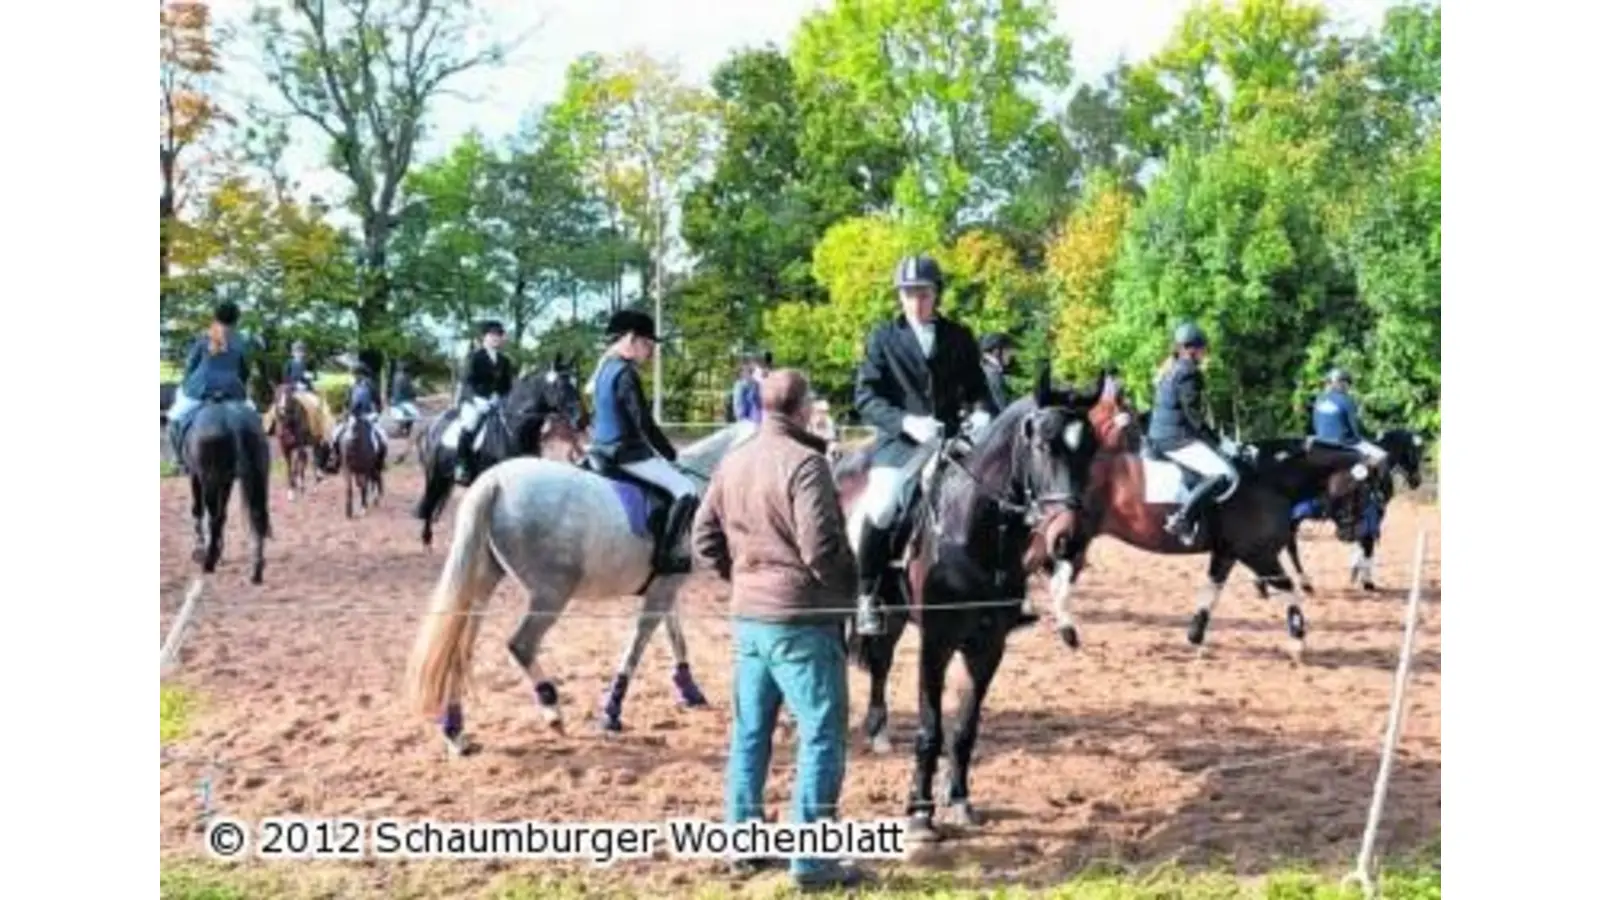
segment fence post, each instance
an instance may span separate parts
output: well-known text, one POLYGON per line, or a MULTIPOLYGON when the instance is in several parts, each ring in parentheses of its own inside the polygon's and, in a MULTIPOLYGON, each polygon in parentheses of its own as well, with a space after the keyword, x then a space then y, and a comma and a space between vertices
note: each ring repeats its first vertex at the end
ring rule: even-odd
POLYGON ((203 578, 195 577, 191 581, 183 604, 168 633, 161 650, 161 674, 163 679, 176 664, 178 653, 184 639, 189 624, 195 612, 204 587, 203 578))
POLYGON ((1373 870, 1373 854, 1392 767, 1392 763, 1404 715, 1404 697, 1412 657, 1419 612, 1423 566, 1425 557, 1427 534, 1423 531, 1418 533, 1416 545, 1403 641, 1396 669, 1387 727, 1366 826, 1355 869, 1345 880, 1345 884, 1354 881, 1359 883, 1366 898, 1371 900, 1377 895, 1377 883, 1373 870))

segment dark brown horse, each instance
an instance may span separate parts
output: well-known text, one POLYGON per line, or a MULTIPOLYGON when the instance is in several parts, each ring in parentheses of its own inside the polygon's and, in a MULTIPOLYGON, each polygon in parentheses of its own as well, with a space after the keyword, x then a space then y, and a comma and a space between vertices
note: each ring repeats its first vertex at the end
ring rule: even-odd
MULTIPOLYGON (((886 684, 896 645, 908 622, 916 622, 922 635, 918 663, 919 721, 912 789, 907 809, 911 834, 917 840, 934 839, 932 781, 944 743, 940 710, 946 671, 954 655, 961 654, 972 681, 962 700, 951 739, 948 801, 958 821, 969 825, 978 821, 969 798, 968 775, 984 699, 1005 653, 1007 635, 1018 623, 1026 573, 1064 550, 1076 516, 1075 509, 1094 451, 1092 433, 1083 416, 1050 388, 1047 370, 1042 373, 1034 396, 1012 404, 986 429, 970 452, 962 453, 946 445, 935 448, 943 464, 928 496, 916 501, 908 517, 910 530, 895 539, 896 556, 905 555, 904 568, 882 582, 887 629, 881 636, 852 635, 852 655, 871 675, 871 693, 863 727, 875 751, 887 751, 886 684)), ((854 542, 862 515, 855 511, 870 463, 864 452, 847 456, 834 471, 854 542)))
POLYGON ((385 462, 385 453, 376 433, 376 425, 363 416, 351 416, 349 427, 345 429, 337 449, 346 487, 345 507, 347 518, 353 517, 355 495, 359 490, 360 504, 363 514, 367 513, 370 492, 374 506, 383 492, 382 478, 385 462))

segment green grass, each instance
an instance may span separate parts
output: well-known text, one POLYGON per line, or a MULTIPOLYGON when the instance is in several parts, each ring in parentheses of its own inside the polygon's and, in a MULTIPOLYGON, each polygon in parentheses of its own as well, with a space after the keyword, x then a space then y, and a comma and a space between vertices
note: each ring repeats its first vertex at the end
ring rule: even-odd
POLYGON ((189 723, 195 710, 196 701, 194 695, 183 688, 175 686, 160 685, 160 745, 164 746, 179 740, 187 733, 189 723))
MULTIPOLYGON (((166 860, 163 864, 160 895, 171 900, 231 900, 235 898, 362 897, 402 898, 444 896, 490 900, 563 900, 582 897, 610 898, 680 896, 709 900, 743 895, 791 896, 783 874, 772 874, 743 884, 704 872, 671 887, 628 883, 609 875, 602 884, 575 877, 502 876, 480 890, 468 893, 437 882, 427 871, 449 872, 448 864, 412 865, 376 886, 372 868, 347 866, 285 868, 265 865, 238 866, 166 860)), ((1095 868, 1051 888, 963 887, 951 875, 890 876, 878 884, 853 896, 891 900, 916 897, 937 900, 1218 900, 1359 900, 1361 893, 1356 885, 1342 886, 1338 878, 1299 869, 1286 869, 1263 876, 1242 877, 1220 872, 1196 872, 1168 867, 1138 874, 1095 868)), ((1442 890, 1437 851, 1430 858, 1384 872, 1379 890, 1384 900, 1439 900, 1442 890)))

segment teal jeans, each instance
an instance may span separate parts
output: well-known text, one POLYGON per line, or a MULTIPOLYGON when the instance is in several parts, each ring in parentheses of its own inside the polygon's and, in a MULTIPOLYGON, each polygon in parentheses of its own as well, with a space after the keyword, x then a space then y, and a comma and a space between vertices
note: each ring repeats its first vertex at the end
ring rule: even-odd
MULTIPOLYGON (((842 629, 837 625, 783 625, 736 619, 733 624, 734 661, 732 730, 725 788, 726 817, 730 824, 763 817, 763 793, 771 759, 771 745, 780 706, 788 705, 798 727, 798 760, 791 821, 806 823, 835 818, 845 770, 848 730, 848 679, 842 629)), ((823 870, 830 863, 815 859, 792 859, 790 872, 801 878, 823 870)))

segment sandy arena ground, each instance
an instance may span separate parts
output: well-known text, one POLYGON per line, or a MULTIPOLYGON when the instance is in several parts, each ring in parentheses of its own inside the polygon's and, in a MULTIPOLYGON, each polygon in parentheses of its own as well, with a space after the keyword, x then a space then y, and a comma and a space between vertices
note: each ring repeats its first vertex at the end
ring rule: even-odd
MULTIPOLYGON (((1094 547, 1076 599, 1085 648, 1070 656, 1047 625, 1016 632, 986 707, 972 777, 973 800, 988 821, 918 855, 915 868, 956 872, 963 880, 1050 882, 1100 858, 1147 866, 1169 860, 1202 866, 1229 859, 1240 872, 1257 872, 1285 858, 1345 869, 1358 851, 1402 632, 1409 563, 1418 529, 1430 534, 1422 624, 1380 847, 1392 857, 1437 838, 1441 804, 1439 514, 1402 498, 1392 506, 1379 552, 1378 595, 1343 587, 1347 551, 1320 525, 1302 533, 1302 553, 1318 592, 1310 602, 1307 661, 1297 669, 1284 657, 1281 604, 1261 601, 1239 570, 1217 608, 1203 660, 1183 640, 1204 559, 1145 556, 1107 538, 1094 547)), ((485 820, 647 820, 720 814, 727 722, 727 628, 716 583, 695 584, 682 611, 696 673, 712 709, 680 712, 673 703, 665 635, 654 638, 626 703, 624 734, 605 738, 591 727, 598 696, 614 670, 637 600, 623 599, 574 607, 547 635, 541 661, 561 689, 568 734, 554 735, 537 717, 530 686, 503 651, 525 601, 510 581, 497 591, 477 646, 477 696, 466 705, 467 729, 484 747, 479 755, 447 761, 434 728, 403 713, 396 686, 452 529, 456 490, 432 553, 422 548, 410 509, 422 486, 414 460, 390 472, 389 494, 366 519, 345 520, 340 481, 291 504, 277 469, 265 586, 247 585, 245 516, 236 491, 223 564, 211 581, 171 681, 191 690, 201 703, 187 736, 164 752, 161 777, 162 855, 200 856, 201 782, 209 770, 213 811, 246 819, 285 814, 485 820)), ((901 644, 890 688, 892 754, 874 757, 855 735, 843 800, 847 818, 899 817, 910 781, 917 636, 913 628, 901 644)), ((193 573, 187 482, 162 481, 161 629, 164 637, 193 573)), ((668 891, 711 877, 704 862, 574 868, 597 880, 648 882, 668 891)), ((550 872, 556 865, 461 863, 443 868, 439 891, 458 896, 511 872, 550 872)), ((793 745, 782 741, 768 789, 770 812, 787 815, 793 745)), ((867 676, 852 669, 852 727, 864 712, 867 676)), ((359 879, 382 891, 397 866, 372 864, 359 879)))

